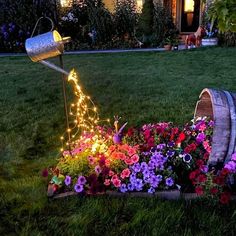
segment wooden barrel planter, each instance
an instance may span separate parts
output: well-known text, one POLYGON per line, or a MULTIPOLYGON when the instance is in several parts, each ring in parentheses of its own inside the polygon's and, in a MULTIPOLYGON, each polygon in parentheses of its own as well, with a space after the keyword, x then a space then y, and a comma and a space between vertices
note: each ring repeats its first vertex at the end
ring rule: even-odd
POLYGON ((201 117, 205 116, 210 117, 214 120, 215 123, 213 131, 212 144, 212 151, 209 158, 208 165, 213 166, 222 165, 230 160, 233 153, 236 152, 236 94, 227 91, 204 88, 199 97, 199 100, 196 105, 194 117, 201 117))

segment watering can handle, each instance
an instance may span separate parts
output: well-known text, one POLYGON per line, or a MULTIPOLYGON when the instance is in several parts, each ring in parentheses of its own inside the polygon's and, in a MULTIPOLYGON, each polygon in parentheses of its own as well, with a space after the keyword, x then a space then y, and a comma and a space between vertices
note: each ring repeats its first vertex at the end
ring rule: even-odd
POLYGON ((33 31, 31 35, 31 39, 32 38, 34 34, 40 20, 44 18, 48 19, 51 23, 51 30, 49 31, 52 31, 54 27, 54 23, 53 23, 52 19, 46 16, 43 16, 39 18, 36 23, 34 27, 33 31))

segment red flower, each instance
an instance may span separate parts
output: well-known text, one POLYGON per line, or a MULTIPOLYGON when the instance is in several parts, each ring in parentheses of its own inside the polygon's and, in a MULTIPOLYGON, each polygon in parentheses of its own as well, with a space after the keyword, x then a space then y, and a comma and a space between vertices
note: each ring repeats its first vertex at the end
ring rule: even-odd
POLYGON ((190 153, 191 151, 191 149, 188 145, 186 148, 185 146, 184 152, 186 153, 190 153))
POLYGON ((151 137, 149 138, 147 143, 149 148, 153 147, 155 145, 155 141, 153 137, 151 137))
POLYGON ((189 145, 192 151, 195 151, 197 147, 198 146, 194 143, 192 143, 189 145))
POLYGON ((223 192, 220 197, 220 202, 223 204, 228 204, 231 197, 230 193, 226 192, 223 192))
POLYGON ((202 174, 198 176, 198 182, 201 183, 205 182, 207 179, 205 175, 203 174, 202 174))
POLYGON ((225 178, 221 176, 218 176, 213 179, 213 183, 215 183, 215 184, 223 186, 225 183, 225 178))
POLYGON ((184 133, 182 131, 179 135, 178 140, 177 138, 177 143, 180 143, 185 140, 186 137, 184 133))
POLYGON ((227 168, 223 168, 220 173, 221 176, 225 176, 229 174, 229 170, 227 168))
POLYGON ((203 158, 206 162, 209 158, 209 153, 207 152, 205 153, 204 154, 203 158))
POLYGON ((204 194, 203 187, 201 186, 197 186, 195 189, 195 192, 198 193, 196 194, 200 196, 204 194))
POLYGON ((133 128, 129 128, 127 132, 127 134, 129 137, 133 136, 134 132, 134 129, 133 128))
POLYGON ((200 159, 196 161, 196 164, 200 169, 204 164, 203 160, 200 159))
POLYGON ((213 196, 214 195, 218 193, 218 189, 216 187, 212 187, 210 190, 210 192, 213 196))
POLYGON ((148 129, 147 128, 144 132, 144 136, 146 140, 151 136, 151 131, 148 129))
POLYGON ((196 178, 196 173, 197 172, 193 171, 189 174, 189 179, 192 180, 196 178))

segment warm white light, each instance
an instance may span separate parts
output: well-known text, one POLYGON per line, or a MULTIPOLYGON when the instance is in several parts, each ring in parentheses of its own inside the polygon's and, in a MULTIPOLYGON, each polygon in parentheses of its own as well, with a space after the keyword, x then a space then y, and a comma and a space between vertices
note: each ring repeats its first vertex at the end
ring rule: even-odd
POLYGON ((137 12, 141 12, 142 10, 143 4, 143 0, 136 0, 137 12))
POLYGON ((70 7, 71 5, 71 1, 69 0, 60 0, 60 3, 62 7, 70 7))
POLYGON ((185 12, 194 12, 194 0, 185 0, 184 9, 185 12))

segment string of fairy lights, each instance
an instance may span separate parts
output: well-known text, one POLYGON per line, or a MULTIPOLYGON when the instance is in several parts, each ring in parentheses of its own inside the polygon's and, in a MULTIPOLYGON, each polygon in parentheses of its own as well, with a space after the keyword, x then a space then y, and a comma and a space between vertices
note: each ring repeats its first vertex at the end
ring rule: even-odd
MULTIPOLYGON (((71 103, 70 105, 69 112, 70 117, 72 117, 73 121, 74 122, 71 122, 67 131, 62 137, 61 135, 62 146, 61 151, 64 151, 64 147, 66 143, 66 147, 70 149, 71 144, 72 145, 81 138, 81 135, 87 132, 92 133, 95 131, 95 128, 101 120, 99 119, 99 115, 97 111, 97 108, 89 96, 86 96, 83 92, 80 85, 79 84, 79 78, 78 74, 73 68, 69 74, 67 79, 69 83, 71 83, 73 87, 73 92, 77 99, 75 103, 71 103), (65 137, 64 137, 67 132, 68 139, 65 143, 65 137)), ((110 122, 109 118, 105 121, 110 122)))

